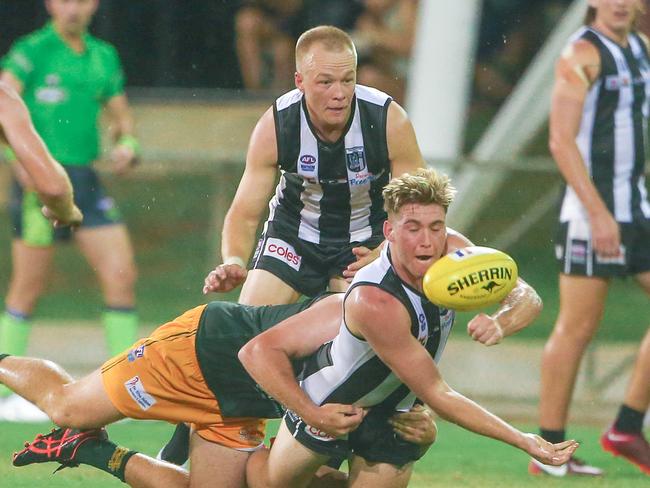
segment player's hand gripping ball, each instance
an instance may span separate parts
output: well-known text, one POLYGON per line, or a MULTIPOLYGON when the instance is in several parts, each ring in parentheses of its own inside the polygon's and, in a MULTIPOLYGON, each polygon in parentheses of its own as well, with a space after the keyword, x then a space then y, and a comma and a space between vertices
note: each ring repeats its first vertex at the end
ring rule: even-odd
POLYGON ((423 289, 426 296, 432 303, 446 308, 464 311, 482 308, 498 303, 508 295, 516 283, 518 275, 517 265, 511 257, 502 251, 486 247, 472 246, 459 249, 442 257, 429 268, 423 280, 423 289))

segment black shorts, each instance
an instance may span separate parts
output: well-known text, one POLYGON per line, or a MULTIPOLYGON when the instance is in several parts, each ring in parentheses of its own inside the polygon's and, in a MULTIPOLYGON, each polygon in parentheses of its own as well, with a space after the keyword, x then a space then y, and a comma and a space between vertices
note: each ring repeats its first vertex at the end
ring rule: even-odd
POLYGON ((426 451, 421 446, 402 439, 394 431, 388 420, 395 412, 378 409, 371 409, 357 429, 344 438, 334 438, 315 428, 308 425, 298 416, 293 412, 289 411, 285 414, 284 421, 293 437, 304 446, 317 453, 333 459, 349 458, 352 453, 372 463, 386 463, 400 467, 420 459, 426 451))
MULTIPOLYGON (((66 227, 54 229, 48 221, 40 214, 41 203, 35 193, 31 192, 25 193, 19 184, 14 180, 12 187, 12 193, 10 203, 10 211, 14 236, 22 239, 28 244, 35 246, 49 246, 56 240, 68 240, 71 236, 71 229, 66 227)), ((121 216, 112 198, 106 196, 97 174, 93 168, 86 166, 64 166, 73 186, 75 203, 83 213, 84 217, 80 228, 89 228, 116 224, 121 222, 121 216)))
POLYGON ((362 246, 373 249, 383 242, 384 236, 374 236, 364 242, 356 242, 337 247, 312 243, 283 232, 272 221, 267 223, 266 230, 259 239, 251 264, 251 269, 262 269, 272 273, 300 293, 307 296, 314 296, 326 290, 330 279, 336 277, 340 277, 349 264, 353 263, 357 259, 352 252, 352 248, 362 246))
POLYGON ((605 277, 611 277, 635 275, 643 272, 650 271, 650 219, 638 219, 631 223, 619 223, 621 238, 621 256, 616 258, 601 258, 593 251, 590 226, 587 220, 575 220, 559 223, 555 244, 556 257, 562 273, 571 275, 605 277))

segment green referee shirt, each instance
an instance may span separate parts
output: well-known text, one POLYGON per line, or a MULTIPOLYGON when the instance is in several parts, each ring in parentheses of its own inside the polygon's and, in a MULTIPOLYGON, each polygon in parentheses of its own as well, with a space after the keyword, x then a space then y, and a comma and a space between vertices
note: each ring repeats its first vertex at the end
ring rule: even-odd
POLYGON ((89 165, 100 155, 98 118, 102 105, 112 97, 123 93, 124 77, 117 53, 113 46, 88 34, 83 35, 85 50, 81 53, 75 52, 57 33, 52 23, 48 23, 41 29, 19 39, 0 63, 3 70, 9 71, 24 84, 23 98, 29 109, 36 129, 55 158, 64 165, 89 165))

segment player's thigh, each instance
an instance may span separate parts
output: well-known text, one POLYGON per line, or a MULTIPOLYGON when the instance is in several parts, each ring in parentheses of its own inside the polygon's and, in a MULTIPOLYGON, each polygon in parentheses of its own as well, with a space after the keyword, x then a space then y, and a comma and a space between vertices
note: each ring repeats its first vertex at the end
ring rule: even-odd
POLYGON ((595 329, 602 317, 609 286, 609 280, 605 278, 574 275, 561 274, 559 280, 560 302, 559 323, 569 327, 584 329, 595 329))
POLYGON ((347 486, 357 488, 399 488, 408 486, 409 481, 412 473, 413 463, 409 463, 401 467, 386 463, 370 463, 358 456, 353 456, 350 462, 349 481, 347 486))
POLYGON ((288 284, 271 272, 261 269, 253 269, 248 271, 247 277, 240 294, 239 303, 250 305, 264 305, 287 304, 296 302, 301 295, 288 284))
POLYGON ((106 392, 99 368, 83 378, 63 386, 62 396, 64 400, 62 408, 53 416, 53 421, 59 425, 84 429, 103 426, 121 419, 124 417, 113 404, 106 392))
POLYGON ((190 477, 190 488, 210 487, 217 488, 242 488, 246 487, 245 480, 246 464, 251 452, 242 451, 222 446, 202 438, 194 431, 191 436, 190 447, 190 460, 191 464, 190 477))
POLYGON ((294 488, 307 487, 318 469, 327 461, 328 457, 318 454, 304 446, 293 437, 283 420, 280 426, 273 446, 268 456, 268 478, 269 486, 276 488, 290 487, 294 488))
POLYGON ((94 227, 82 228, 75 233, 75 239, 80 249, 92 267, 97 270, 100 275, 110 274, 116 270, 132 273, 135 268, 134 252, 126 226, 121 223, 94 227))

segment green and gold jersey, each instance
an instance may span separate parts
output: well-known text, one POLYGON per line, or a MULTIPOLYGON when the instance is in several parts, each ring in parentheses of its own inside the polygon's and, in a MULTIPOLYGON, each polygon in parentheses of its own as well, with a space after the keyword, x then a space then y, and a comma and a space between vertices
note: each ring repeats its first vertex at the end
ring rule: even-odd
POLYGON ((98 119, 101 108, 110 98, 123 93, 124 77, 117 52, 111 45, 88 34, 83 35, 85 50, 78 54, 59 36, 51 22, 41 29, 19 39, 0 63, 1 68, 10 72, 23 83, 23 98, 29 109, 36 129, 55 158, 64 165, 89 165, 99 156, 99 134, 98 119))
MULTIPOLYGON (((214 301, 208 304, 202 314, 196 340, 196 353, 201 371, 208 386, 218 400, 221 412, 226 417, 244 417, 277 418, 282 416, 283 408, 265 393, 248 374, 238 359, 238 352, 250 339, 287 318, 301 312, 323 296, 313 299, 294 304, 256 307, 227 302, 214 301)), ((296 363, 297 370, 302 365, 296 363)))

